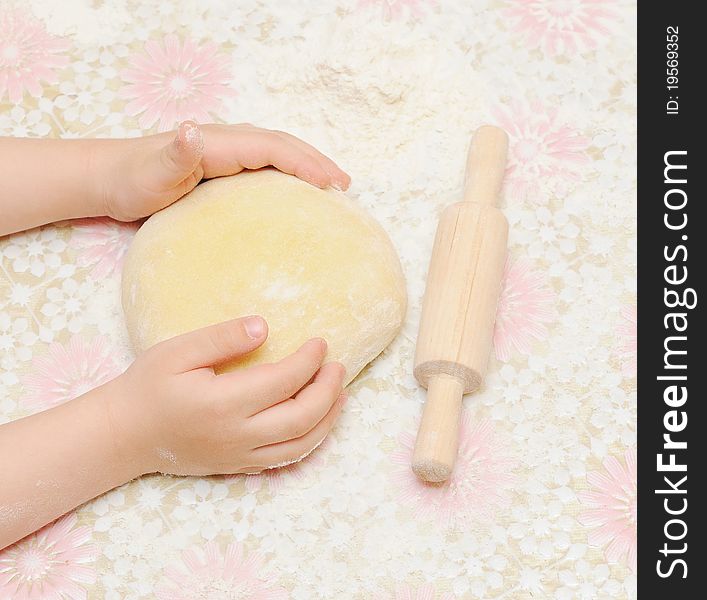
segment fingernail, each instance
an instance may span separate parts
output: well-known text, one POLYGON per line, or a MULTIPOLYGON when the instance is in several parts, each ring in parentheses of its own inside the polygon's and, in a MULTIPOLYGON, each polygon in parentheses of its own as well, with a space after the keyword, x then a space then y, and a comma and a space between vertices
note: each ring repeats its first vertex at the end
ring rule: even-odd
POLYGON ((203 153, 204 142, 200 128, 196 122, 190 120, 181 122, 178 128, 177 139, 175 140, 178 145, 185 147, 198 154, 203 153))
POLYGON ((245 319, 244 324, 244 328, 248 336, 252 339, 259 339, 264 333, 265 327, 263 319, 256 316, 252 316, 245 319))
POLYGON ((350 185, 350 177, 345 174, 336 177, 332 175, 332 187, 340 191, 346 191, 350 185))

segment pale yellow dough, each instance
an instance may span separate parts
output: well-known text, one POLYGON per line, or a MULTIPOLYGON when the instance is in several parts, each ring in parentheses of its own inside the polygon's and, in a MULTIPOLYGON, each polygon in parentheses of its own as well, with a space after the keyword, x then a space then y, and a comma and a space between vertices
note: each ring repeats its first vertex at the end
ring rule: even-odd
POLYGON ((268 319, 269 337, 264 346, 243 360, 233 361, 218 369, 222 371, 281 359, 312 337, 323 337, 330 343, 327 359, 341 361, 347 369, 347 384, 391 342, 401 327, 406 307, 405 283, 397 254, 383 228, 342 192, 320 189, 270 168, 207 181, 176 203, 152 216, 139 230, 127 254, 122 281, 123 305, 131 339, 138 352, 160 341, 191 330, 239 316, 258 314, 268 319))

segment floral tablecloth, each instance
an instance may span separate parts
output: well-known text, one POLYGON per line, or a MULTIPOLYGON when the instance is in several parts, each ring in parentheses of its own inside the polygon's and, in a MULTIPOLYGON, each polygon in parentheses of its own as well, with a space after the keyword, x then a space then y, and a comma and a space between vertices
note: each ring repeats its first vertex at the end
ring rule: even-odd
MULTIPOLYGON (((636 326, 635 127, 636 101, 635 4, 618 0, 348 0, 155 2, 118 0, 0 2, 0 136, 131 136, 172 128, 180 118, 253 124, 292 131, 332 156, 354 177, 350 195, 383 223, 399 251, 407 278, 410 305, 404 329, 395 342, 352 384, 350 401, 326 442, 302 463, 256 476, 196 478, 144 477, 94 500, 0 553, 0 599, 368 599, 533 598, 582 599, 635 597, 636 550, 636 326), (503 208, 511 224, 510 249, 494 339, 495 351, 485 389, 465 401, 459 460, 452 480, 442 486, 423 485, 410 472, 410 455, 424 396, 410 373, 426 269, 439 210, 460 197, 466 148, 472 131, 483 122, 504 126, 511 139, 503 208)), ((121 260, 136 227, 99 219, 53 225, 0 239, 0 423, 61 403, 119 374, 132 360, 119 302, 121 260)))

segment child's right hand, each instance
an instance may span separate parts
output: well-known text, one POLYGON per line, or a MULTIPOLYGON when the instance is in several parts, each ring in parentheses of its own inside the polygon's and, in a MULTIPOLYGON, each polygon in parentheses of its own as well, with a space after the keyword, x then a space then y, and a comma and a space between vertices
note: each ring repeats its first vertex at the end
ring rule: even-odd
POLYGON ((345 370, 341 363, 332 362, 322 365, 327 343, 320 339, 309 340, 294 353, 277 363, 259 365, 239 371, 215 375, 212 366, 255 350, 267 339, 267 325, 261 317, 246 317, 203 328, 159 343, 140 356, 126 372, 108 385, 116 386, 110 395, 109 416, 121 460, 136 463, 142 473, 158 472, 181 475, 251 473, 297 459, 311 450, 326 436, 339 414, 345 398, 342 388, 345 370))

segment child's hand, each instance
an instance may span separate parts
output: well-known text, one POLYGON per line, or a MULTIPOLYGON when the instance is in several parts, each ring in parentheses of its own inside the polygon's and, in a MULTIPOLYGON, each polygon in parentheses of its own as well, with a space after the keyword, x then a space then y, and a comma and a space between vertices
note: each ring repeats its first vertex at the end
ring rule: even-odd
POLYGON ((157 344, 140 356, 126 372, 115 379, 72 400, 24 418, 0 425, 0 517, 0 550, 79 505, 142 474, 156 472, 189 475, 256 472, 301 458, 326 436, 340 412, 345 397, 342 391, 344 367, 335 361, 321 365, 327 349, 323 340, 313 339, 278 363, 261 365, 216 376, 211 366, 257 349, 267 338, 267 326, 261 317, 247 317, 200 329, 157 344))
POLYGON ((344 190, 350 185, 350 177, 331 160, 303 141, 287 133, 258 128, 249 124, 229 125, 208 124, 200 126, 191 121, 181 123, 176 133, 159 134, 133 140, 121 140, 121 144, 109 143, 104 145, 105 150, 93 159, 107 176, 99 195, 104 206, 102 212, 118 220, 131 221, 147 216, 171 204, 193 189, 203 179, 233 175, 245 169, 255 169, 270 165, 321 188, 329 186, 344 190))
POLYGON ((182 475, 199 475, 254 472, 300 458, 318 444, 327 434, 340 412, 345 397, 341 387, 345 371, 340 363, 333 362, 321 365, 326 352, 326 343, 320 339, 311 339, 294 353, 277 363, 260 365, 239 371, 215 375, 211 366, 252 351, 263 344, 267 336, 267 325, 261 317, 247 317, 226 322, 191 332, 157 344, 140 356, 126 372, 115 381, 116 386, 111 407, 113 426, 124 460, 139 464, 143 473, 158 472, 182 475))

